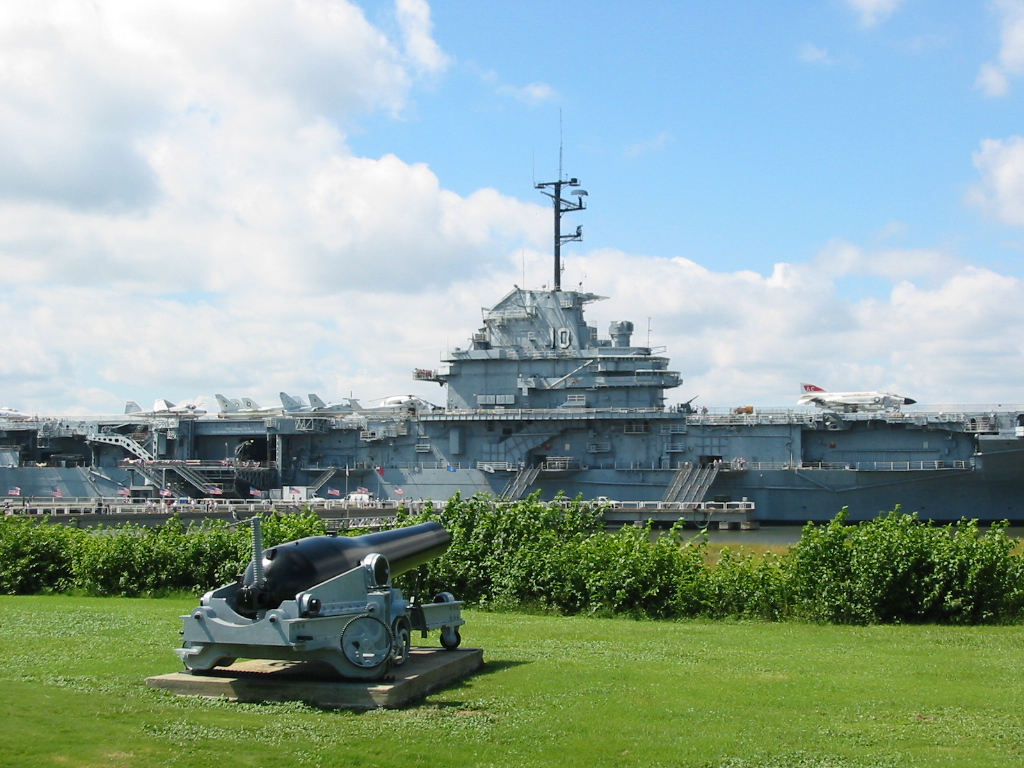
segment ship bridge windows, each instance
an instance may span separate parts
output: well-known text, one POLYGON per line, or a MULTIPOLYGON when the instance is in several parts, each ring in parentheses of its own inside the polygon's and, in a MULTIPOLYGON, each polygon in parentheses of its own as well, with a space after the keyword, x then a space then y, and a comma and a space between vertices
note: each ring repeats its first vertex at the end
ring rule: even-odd
POLYGON ((479 406, 503 406, 514 405, 515 401, 515 395, 509 394, 501 395, 477 395, 477 402, 479 406))

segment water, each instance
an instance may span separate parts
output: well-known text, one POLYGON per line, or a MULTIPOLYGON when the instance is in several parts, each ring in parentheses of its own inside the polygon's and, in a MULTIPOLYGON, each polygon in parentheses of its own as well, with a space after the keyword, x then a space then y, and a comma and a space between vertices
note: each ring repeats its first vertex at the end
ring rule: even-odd
MULTIPOLYGON (((735 546, 746 545, 790 546, 800 540, 802 532, 802 525, 762 525, 759 529, 747 531, 737 530, 716 530, 708 531, 708 541, 713 544, 735 546)), ((1024 539, 1024 526, 1012 526, 1007 529, 1008 536, 1019 539, 1024 539)), ((683 536, 699 535, 696 530, 687 529, 683 536)), ((980 530, 985 531, 988 526, 982 526, 980 530)))

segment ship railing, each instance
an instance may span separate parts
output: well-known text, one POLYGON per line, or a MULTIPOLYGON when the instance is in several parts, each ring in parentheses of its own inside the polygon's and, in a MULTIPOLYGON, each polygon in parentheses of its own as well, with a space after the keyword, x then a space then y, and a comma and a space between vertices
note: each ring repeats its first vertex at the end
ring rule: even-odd
MULTIPOLYGON (((317 498, 286 501, 279 499, 264 499, 259 501, 235 499, 216 499, 194 500, 172 499, 128 500, 122 497, 71 497, 51 500, 25 497, 5 499, 1 514, 50 516, 57 515, 90 515, 97 514, 112 515, 167 514, 171 512, 182 514, 232 514, 236 517, 249 516, 274 509, 281 511, 299 511, 305 507, 322 512, 336 512, 354 520, 394 518, 398 510, 403 507, 411 513, 416 514, 423 510, 428 501, 421 499, 373 499, 362 501, 317 498)), ((434 509, 444 509, 445 500, 430 502, 434 509)), ((362 523, 351 522, 345 527, 368 527, 362 523)))
POLYGON ((454 417, 462 417, 473 416, 484 418, 500 418, 537 417, 549 416, 554 417, 564 417, 575 414, 628 415, 652 415, 677 416, 674 412, 667 411, 663 408, 608 408, 562 407, 546 409, 519 409, 504 407, 497 407, 484 409, 448 409, 431 413, 420 414, 420 418, 424 420, 442 420, 454 417))
POLYGON ((950 470, 962 470, 973 469, 974 465, 972 461, 956 460, 954 461, 910 461, 872 462, 857 462, 852 464, 850 468, 860 471, 921 471, 950 470))
POLYGON ((161 513, 172 511, 179 513, 196 513, 229 512, 234 506, 257 509, 264 508, 258 503, 236 500, 224 500, 188 501, 170 498, 152 499, 147 501, 129 500, 125 497, 69 497, 49 500, 38 497, 26 497, 5 499, 4 514, 27 514, 44 516, 61 515, 103 514, 107 515, 161 513))
POLYGON ((740 469, 762 471, 773 471, 799 469, 803 471, 830 470, 857 471, 928 471, 951 470, 969 470, 974 468, 974 462, 966 460, 920 460, 918 461, 867 461, 845 462, 802 462, 798 464, 793 462, 762 462, 758 461, 742 462, 733 461, 723 466, 723 470, 740 469))
POLYGON ((118 466, 127 469, 142 467, 161 469, 168 469, 179 467, 188 470, 199 470, 262 469, 278 469, 277 462, 263 462, 246 460, 228 459, 211 461, 207 460, 162 459, 156 458, 147 460, 136 458, 125 458, 120 461, 118 466))
POLYGON ((755 507, 754 503, 749 501, 731 501, 727 502, 705 501, 677 501, 673 502, 655 501, 624 501, 606 500, 605 502, 615 509, 662 510, 668 510, 727 511, 753 511, 755 507))
MULTIPOLYGON (((428 470, 442 470, 455 471, 467 468, 461 462, 445 462, 399 462, 389 463, 388 467, 398 469, 415 471, 428 470)), ((490 464, 495 468, 503 462, 476 462, 479 464, 490 464)))
MULTIPOLYGON (((788 461, 780 462, 771 462, 749 461, 742 467, 747 470, 759 470, 763 471, 784 470, 789 470, 794 468, 798 465, 788 461)), ((731 463, 723 467, 723 471, 733 468, 740 468, 731 463)))
MULTIPOLYGON (((845 462, 804 462, 799 465, 800 470, 838 470, 861 471, 928 471, 951 470, 967 470, 975 468, 973 462, 964 460, 920 460, 916 461, 867 461, 845 462)), ((767 466, 756 462, 749 466, 753 469, 786 468, 767 466)))
POLYGON ((733 426, 737 425, 792 424, 812 424, 815 420, 815 414, 789 411, 781 412, 755 411, 751 413, 701 413, 689 415, 686 420, 688 425, 726 425, 733 426))
POLYGON ((560 471, 581 469, 582 465, 578 460, 572 457, 549 457, 544 463, 540 465, 542 470, 547 471, 560 471))

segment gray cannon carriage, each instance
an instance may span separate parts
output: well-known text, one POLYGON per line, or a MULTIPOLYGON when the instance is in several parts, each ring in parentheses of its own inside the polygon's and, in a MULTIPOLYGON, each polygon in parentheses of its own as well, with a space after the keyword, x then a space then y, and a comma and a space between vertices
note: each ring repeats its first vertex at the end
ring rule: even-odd
POLYGON ((392 587, 390 579, 446 552, 451 535, 435 521, 358 537, 330 536, 308 537, 263 550, 259 518, 253 520, 253 558, 241 580, 206 593, 197 608, 184 617, 184 643, 177 652, 188 669, 197 673, 233 663, 238 658, 326 662, 345 677, 374 681, 409 658, 412 631, 441 630, 441 647, 453 651, 462 641, 457 628, 465 623, 461 616, 461 602, 445 591, 428 603, 405 599, 401 591, 392 587))

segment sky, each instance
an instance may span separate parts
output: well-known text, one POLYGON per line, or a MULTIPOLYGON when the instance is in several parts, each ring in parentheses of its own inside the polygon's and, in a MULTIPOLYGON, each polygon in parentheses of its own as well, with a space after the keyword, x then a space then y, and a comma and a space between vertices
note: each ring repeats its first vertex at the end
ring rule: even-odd
POLYGON ((775 3, 716 3, 709 0, 480 3, 476 0, 247 0, 152 2, 131 0, 7 0, 0 13, 0 405, 47 416, 120 413, 129 398, 148 408, 158 398, 216 409, 215 392, 276 406, 279 392, 364 402, 405 393, 444 403, 440 387, 411 379, 412 368, 431 368, 481 326, 481 308, 495 305, 514 284, 537 289, 552 283, 550 206, 533 185, 575 176, 587 191, 587 211, 566 216, 566 227, 583 226, 583 241, 563 247, 563 284, 609 297, 590 306, 588 318, 604 337, 612 320, 634 321, 634 341, 662 348, 684 380, 668 400, 709 406, 793 406, 802 381, 833 390, 887 390, 933 405, 1024 402, 1024 0, 781 0, 775 3))

